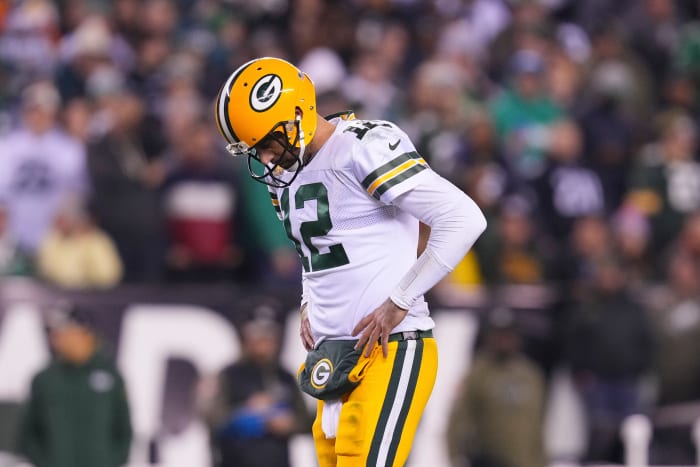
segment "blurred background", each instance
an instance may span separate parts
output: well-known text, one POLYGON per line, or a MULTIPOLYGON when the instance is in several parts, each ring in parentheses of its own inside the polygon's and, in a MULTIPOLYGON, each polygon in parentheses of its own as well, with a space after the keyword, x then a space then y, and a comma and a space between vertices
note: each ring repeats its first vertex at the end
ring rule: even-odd
MULTIPOLYGON (((279 370, 293 375, 305 355, 298 339, 299 262, 262 186, 250 180, 245 165, 227 156, 213 120, 213 100, 230 72, 253 57, 274 56, 290 60, 313 78, 322 115, 352 108, 360 119, 390 119, 406 131, 432 168, 469 194, 487 214, 488 229, 458 267, 430 293, 441 357, 437 386, 418 435, 410 465, 494 467, 631 463, 696 466, 700 401, 700 1, 691 0, 5 0, 0 2, 0 447, 0 466, 25 462, 19 438, 35 375, 58 354, 46 311, 60 300, 78 305, 94 318, 90 330, 123 377, 130 409, 130 465, 207 466, 221 457, 221 424, 248 396, 221 406, 217 393, 248 380, 238 376, 222 384, 227 366, 248 357, 244 330, 249 322, 270 321, 271 351, 279 370)), ((306 398, 306 409, 287 412, 272 425, 248 418, 244 439, 279 438, 290 457, 258 465, 305 467, 315 464, 306 421, 315 406, 306 398)), ((269 396, 253 398, 258 407, 281 407, 269 396)), ((230 425, 226 436, 238 436, 241 425, 230 425)))

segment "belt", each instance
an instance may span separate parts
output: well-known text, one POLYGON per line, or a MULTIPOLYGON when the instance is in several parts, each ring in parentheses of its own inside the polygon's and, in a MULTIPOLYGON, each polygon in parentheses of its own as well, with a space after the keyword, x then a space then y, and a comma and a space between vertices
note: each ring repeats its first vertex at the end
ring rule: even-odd
POLYGON ((432 330, 419 330, 415 331, 408 331, 400 332, 389 335, 389 342, 400 341, 412 340, 416 340, 426 338, 432 338, 433 334, 432 330))

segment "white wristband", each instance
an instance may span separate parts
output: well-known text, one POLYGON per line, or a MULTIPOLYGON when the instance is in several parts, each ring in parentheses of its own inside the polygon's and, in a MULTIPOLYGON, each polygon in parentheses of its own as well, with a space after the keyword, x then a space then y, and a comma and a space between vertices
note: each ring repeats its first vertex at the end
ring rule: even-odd
POLYGON ((452 269, 439 259, 428 247, 401 280, 390 296, 390 298, 399 308, 408 309, 415 301, 429 290, 442 279, 445 275, 449 273, 452 269))

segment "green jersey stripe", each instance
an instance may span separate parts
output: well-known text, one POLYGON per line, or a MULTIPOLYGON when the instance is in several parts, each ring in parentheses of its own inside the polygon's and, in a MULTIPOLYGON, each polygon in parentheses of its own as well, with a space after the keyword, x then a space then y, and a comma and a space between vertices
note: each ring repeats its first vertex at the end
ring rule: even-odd
POLYGON ((366 466, 376 466, 377 464, 380 449, 389 418, 396 396, 406 355, 407 341, 399 341, 397 351, 385 398, 371 445, 366 466))
POLYGON ((366 176, 364 180, 361 183, 366 190, 373 182, 383 175, 411 159, 420 159, 420 156, 416 151, 405 153, 400 155, 378 168, 366 176))
POLYGON ((398 174, 394 177, 389 179, 377 187, 372 195, 379 200, 381 195, 393 187, 427 168, 427 166, 423 165, 416 165, 398 174))
MULTIPOLYGON (((413 360, 413 364, 410 375, 406 394, 397 422, 395 430, 396 433, 402 433, 406 422, 416 388, 421 367, 424 344, 424 342, 421 338, 416 341, 416 348, 413 360)), ((401 437, 396 435, 392 440, 387 457, 386 465, 393 465, 401 437)))

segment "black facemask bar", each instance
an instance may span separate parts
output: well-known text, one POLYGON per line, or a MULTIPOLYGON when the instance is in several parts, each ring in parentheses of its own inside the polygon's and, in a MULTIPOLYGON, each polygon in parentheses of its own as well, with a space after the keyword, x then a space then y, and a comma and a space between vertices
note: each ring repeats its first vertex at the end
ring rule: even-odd
POLYGON ((254 147, 249 147, 244 143, 230 144, 227 148, 233 156, 247 156, 247 163, 250 176, 258 182, 277 188, 287 187, 295 180, 303 166, 303 158, 305 151, 304 136, 301 126, 301 117, 299 116, 293 121, 283 121, 276 124, 268 134, 258 143, 254 147), (258 149, 263 148, 276 143, 283 147, 283 152, 278 159, 278 163, 264 164, 260 159, 258 149), (290 154, 296 161, 286 169, 279 164, 290 154), (296 135, 293 142, 289 142, 291 128, 296 128, 296 135), (293 173, 287 181, 281 177, 286 173, 293 173), (295 148, 298 142, 299 149, 295 148))

